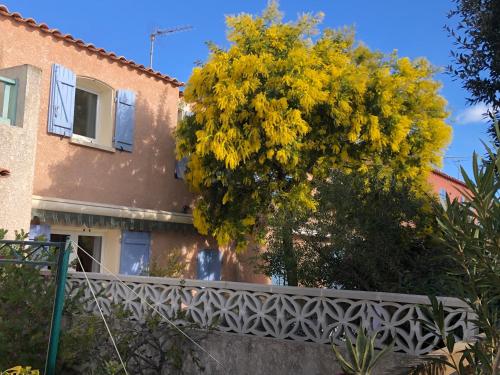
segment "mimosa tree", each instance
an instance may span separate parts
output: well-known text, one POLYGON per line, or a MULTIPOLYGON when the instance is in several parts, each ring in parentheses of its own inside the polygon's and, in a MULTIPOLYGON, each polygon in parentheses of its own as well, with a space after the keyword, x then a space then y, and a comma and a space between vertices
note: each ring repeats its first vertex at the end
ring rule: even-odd
POLYGON ((263 235, 268 216, 278 207, 285 206, 289 209, 314 209, 317 205, 312 189, 312 180, 327 177, 332 169, 365 172, 376 165, 380 179, 423 180, 431 168, 441 162, 443 149, 450 140, 451 129, 446 123, 445 100, 437 93, 441 85, 433 79, 434 70, 425 59, 412 60, 372 51, 362 44, 356 43, 351 30, 316 30, 323 15, 304 15, 295 22, 284 22, 275 2, 271 4, 260 17, 245 14, 227 17, 229 48, 223 49, 211 44, 209 58, 202 66, 195 68, 185 90, 185 100, 192 105, 193 114, 181 123, 177 131, 177 157, 189 157, 186 180, 198 197, 193 213, 195 226, 200 233, 214 236, 221 245, 233 242, 240 248, 245 246, 251 235, 263 235))

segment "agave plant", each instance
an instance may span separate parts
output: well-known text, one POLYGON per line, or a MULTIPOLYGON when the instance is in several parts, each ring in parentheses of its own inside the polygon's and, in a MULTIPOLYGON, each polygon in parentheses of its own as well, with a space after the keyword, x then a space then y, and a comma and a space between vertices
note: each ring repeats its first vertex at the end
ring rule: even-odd
POLYGON ((354 345, 348 337, 346 341, 347 358, 341 354, 339 349, 336 345, 332 345, 332 348, 337 359, 340 364, 342 369, 346 375, 370 375, 372 371, 383 356, 387 354, 391 350, 393 345, 391 344, 387 346, 376 354, 375 347, 376 333, 372 336, 368 335, 364 328, 360 327, 358 331, 355 344, 354 345))

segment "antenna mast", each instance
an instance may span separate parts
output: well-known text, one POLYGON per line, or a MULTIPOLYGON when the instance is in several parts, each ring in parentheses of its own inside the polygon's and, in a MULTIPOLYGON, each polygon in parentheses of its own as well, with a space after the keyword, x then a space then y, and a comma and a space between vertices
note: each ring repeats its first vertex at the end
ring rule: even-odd
POLYGON ((157 29, 152 33, 150 35, 150 64, 149 66, 152 70, 153 66, 153 62, 154 44, 156 37, 168 34, 185 31, 193 29, 193 27, 189 25, 185 26, 182 26, 169 29, 157 29))

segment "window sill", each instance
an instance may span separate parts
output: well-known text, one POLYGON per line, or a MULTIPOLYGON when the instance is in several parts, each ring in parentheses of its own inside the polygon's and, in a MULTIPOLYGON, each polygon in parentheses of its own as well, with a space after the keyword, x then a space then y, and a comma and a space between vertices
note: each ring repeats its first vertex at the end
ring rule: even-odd
POLYGON ((113 147, 102 145, 85 140, 74 136, 70 138, 70 143, 73 144, 96 149, 112 153, 115 153, 116 151, 113 147))
POLYGON ((15 126, 10 119, 2 117, 0 117, 0 125, 15 126))

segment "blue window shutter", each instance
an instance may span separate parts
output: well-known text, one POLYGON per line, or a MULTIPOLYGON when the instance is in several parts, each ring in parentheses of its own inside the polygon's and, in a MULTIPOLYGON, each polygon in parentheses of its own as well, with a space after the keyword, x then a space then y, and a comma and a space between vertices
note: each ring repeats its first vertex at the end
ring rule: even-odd
POLYGON ((48 124, 48 132, 51 133, 69 137, 72 136, 73 130, 74 108, 75 103, 76 81, 76 75, 70 70, 61 65, 55 64, 52 67, 51 86, 50 90, 48 124))
POLYGON ((123 231, 122 235, 120 261, 120 274, 129 275, 142 275, 146 274, 149 268, 150 250, 150 232, 139 232, 123 231))
POLYGON ((35 240, 46 241, 50 241, 51 239, 51 230, 50 225, 46 224, 31 224, 30 227, 28 239, 33 241, 35 240))
POLYGON ((208 249, 198 251, 197 262, 197 278, 201 280, 221 280, 221 276, 222 254, 219 250, 208 249))
POLYGON ((187 166, 189 160, 188 157, 184 157, 180 160, 176 160, 175 169, 174 175, 176 179, 179 179, 184 180, 185 178, 185 174, 187 166))
POLYGON ((135 93, 127 90, 118 90, 116 98, 116 113, 115 124, 114 147, 119 150, 132 152, 134 139, 135 117, 135 93))
POLYGON ((272 275, 271 278, 271 285, 284 285, 284 281, 282 276, 272 275))

